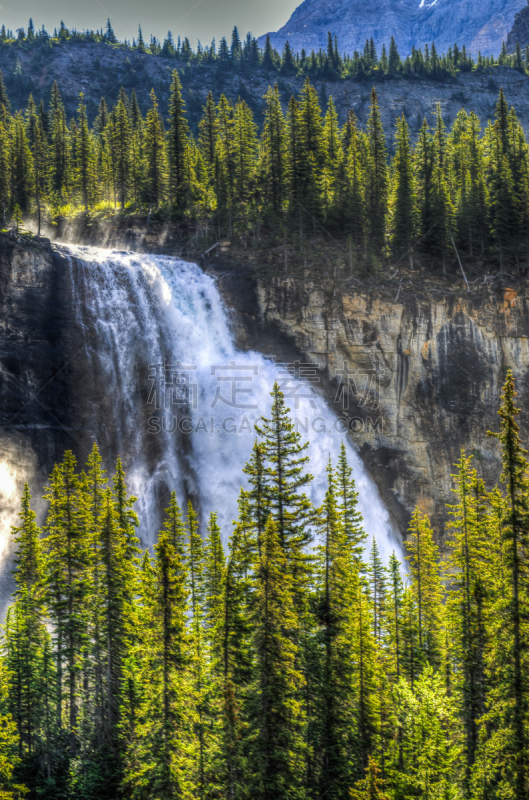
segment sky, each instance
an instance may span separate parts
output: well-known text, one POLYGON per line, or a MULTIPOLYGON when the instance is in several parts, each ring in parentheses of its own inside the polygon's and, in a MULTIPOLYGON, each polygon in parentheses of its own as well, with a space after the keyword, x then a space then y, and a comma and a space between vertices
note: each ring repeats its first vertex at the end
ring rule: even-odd
POLYGON ((276 30, 287 22, 291 14, 301 0, 67 0, 24 0, 18 4, 11 0, 0 0, 0 23, 13 30, 22 27, 27 28, 29 17, 33 18, 34 26, 40 28, 43 23, 48 30, 59 26, 61 18, 67 27, 98 29, 105 26, 107 18, 111 20, 114 30, 120 40, 136 38, 139 23, 147 41, 151 33, 163 40, 170 28, 175 38, 187 36, 194 47, 198 38, 204 44, 209 44, 213 36, 218 40, 223 36, 230 37, 233 26, 237 26, 242 37, 250 30, 255 37, 276 30))

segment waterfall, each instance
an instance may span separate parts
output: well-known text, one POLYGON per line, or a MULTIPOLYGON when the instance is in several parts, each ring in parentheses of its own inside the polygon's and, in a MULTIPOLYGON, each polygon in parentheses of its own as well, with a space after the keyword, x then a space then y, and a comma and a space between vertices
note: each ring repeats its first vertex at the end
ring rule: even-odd
MULTIPOLYGON (((243 352, 236 346, 222 300, 213 278, 204 273, 197 265, 174 258, 78 246, 60 246, 63 253, 69 257, 74 288, 75 317, 83 327, 88 370, 86 391, 91 395, 91 419, 87 421, 107 458, 123 455, 130 491, 139 497, 140 534, 143 544, 153 544, 160 523, 159 510, 168 504, 169 491, 175 488, 181 503, 187 496, 198 500, 202 517, 216 510, 226 539, 237 514, 237 500, 241 485, 247 485, 242 468, 250 456, 255 437, 254 422, 270 411, 273 381, 278 380, 301 434, 309 440, 310 472, 314 477, 308 493, 314 503, 322 503, 326 486, 326 466, 330 455, 335 464, 344 435, 342 423, 315 389, 315 379, 307 365, 289 370, 257 352, 243 352)), ((375 485, 365 471, 354 444, 346 438, 347 455, 359 490, 359 505, 368 535, 375 537, 385 562, 394 548, 399 555, 401 546, 375 485)))

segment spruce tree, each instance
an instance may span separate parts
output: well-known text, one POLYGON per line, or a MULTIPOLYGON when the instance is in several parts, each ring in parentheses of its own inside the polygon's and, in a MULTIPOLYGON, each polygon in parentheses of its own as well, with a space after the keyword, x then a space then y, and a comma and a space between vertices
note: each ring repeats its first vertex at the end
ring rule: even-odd
POLYGON ((319 525, 322 543, 317 549, 316 581, 317 641, 314 697, 315 715, 314 752, 315 770, 321 796, 332 798, 348 798, 351 781, 351 755, 354 739, 357 734, 354 697, 355 693, 355 666, 351 655, 354 627, 353 615, 359 583, 359 576, 355 552, 345 530, 345 515, 340 511, 338 489, 330 463, 328 469, 328 488, 320 514, 319 525))
POLYGON ((216 144, 218 133, 215 106, 211 90, 207 96, 206 104, 203 108, 203 116, 199 123, 199 132, 198 141, 201 154, 211 175, 215 161, 216 144))
POLYGON ((287 563, 293 577, 293 590, 299 602, 302 601, 303 589, 310 577, 311 560, 305 549, 312 539, 308 524, 311 518, 311 504, 302 489, 310 483, 312 476, 303 471, 309 459, 305 453, 309 443, 302 443, 300 434, 296 432, 284 402, 284 396, 276 382, 271 393, 273 399, 270 418, 261 417, 261 422, 254 427, 261 439, 261 445, 265 463, 267 509, 276 527, 280 543, 284 551, 287 563))
POLYGON ((282 111, 278 86, 274 84, 273 90, 270 86, 265 96, 266 106, 264 127, 261 139, 261 165, 266 195, 266 205, 272 208, 274 214, 279 214, 283 209, 287 194, 287 137, 286 126, 282 111))
POLYGON ((212 762, 212 774, 216 776, 215 783, 221 796, 233 797, 237 800, 247 797, 249 780, 248 767, 248 748, 249 718, 248 699, 252 683, 253 667, 251 643, 252 629, 249 604, 250 588, 250 578, 248 574, 248 556, 242 524, 238 524, 230 540, 228 558, 223 574, 222 586, 223 590, 222 603, 216 629, 216 640, 219 644, 220 660, 216 665, 218 669, 215 688, 219 691, 220 709, 219 715, 220 741, 212 762))
POLYGON ((528 629, 526 615, 528 577, 527 558, 527 522, 529 518, 526 450, 521 447, 516 417, 520 413, 515 404, 516 395, 513 376, 510 370, 505 381, 500 412, 500 433, 492 435, 499 439, 502 446, 502 481, 505 487, 505 501, 500 538, 502 558, 505 569, 505 593, 498 593, 494 611, 502 630, 502 637, 496 640, 492 664, 497 680, 492 696, 495 700, 491 722, 503 732, 502 738, 503 746, 490 766, 497 772, 501 765, 500 785, 505 785, 517 800, 525 796, 527 789, 528 772, 527 757, 527 671, 525 654, 527 650, 528 629))
POLYGON ((247 510, 251 518, 251 523, 255 534, 256 544, 259 558, 261 554, 261 545, 264 533, 264 530, 269 513, 267 501, 265 456, 264 452, 263 445, 255 441, 251 457, 249 461, 242 470, 247 476, 251 487, 247 494, 247 510))
POLYGON ((461 711, 465 733, 465 744, 466 766, 465 781, 466 791, 470 793, 472 768, 476 757, 480 720, 485 710, 485 660, 484 601, 487 590, 484 579, 486 571, 486 530, 483 518, 481 497, 484 492, 471 465, 471 457, 466 457, 464 450, 456 466, 457 472, 455 476, 457 504, 451 507, 450 528, 452 532, 447 570, 450 587, 448 598, 452 629, 452 651, 455 657, 462 705, 461 711))
POLYGON ((28 485, 25 484, 20 513, 20 526, 12 528, 16 549, 14 561, 15 567, 15 602, 8 614, 5 631, 5 648, 8 671, 6 676, 9 689, 7 705, 17 726, 19 755, 24 758, 25 769, 34 771, 32 782, 43 780, 39 768, 39 761, 44 760, 46 745, 52 745, 46 739, 46 735, 52 732, 46 728, 45 704, 50 698, 50 692, 45 685, 46 671, 43 657, 49 635, 45 626, 45 610, 42 593, 43 563, 40 540, 40 531, 36 523, 36 514, 31 508, 31 498, 28 485))
POLYGON ((368 157, 366 177, 366 193, 367 215, 369 223, 371 241, 380 248, 383 244, 385 235, 388 193, 389 189, 387 163, 387 152, 377 95, 373 87, 371 94, 370 112, 367 124, 368 142, 368 157))
POLYGON ((95 167, 92 143, 87 120, 83 94, 81 92, 80 97, 80 104, 78 110, 78 138, 77 157, 75 166, 81 194, 81 200, 86 213, 88 213, 90 202, 93 198, 94 192, 94 169, 95 167))
POLYGON ((198 516, 189 500, 187 514, 187 522, 188 542, 187 561, 189 578, 191 638, 193 658, 192 665, 192 684, 196 711, 195 722, 195 734, 197 751, 196 766, 196 775, 197 793, 199 797, 204 797, 206 789, 207 760, 206 743, 206 718, 207 714, 206 705, 207 686, 206 663, 206 644, 204 634, 204 549, 202 539, 200 534, 198 516))
POLYGON ((182 87, 178 73, 175 69, 172 74, 169 107, 168 154, 169 169, 168 188, 170 202, 176 209, 181 210, 185 206, 187 188, 186 184, 185 155, 188 142, 189 130, 185 113, 185 105, 182 95, 182 87))
POLYGON ((58 729, 64 727, 68 733, 70 754, 74 756, 76 749, 76 732, 79 709, 80 682, 83 672, 88 642, 88 614, 90 589, 88 568, 90 561, 89 543, 84 535, 86 515, 73 453, 67 451, 61 464, 55 467, 51 477, 51 484, 46 498, 50 504, 45 526, 44 548, 46 553, 45 594, 52 625, 56 657, 57 685, 56 712, 58 729))
POLYGON ((250 758, 250 768, 252 776, 251 793, 262 800, 286 800, 301 791, 304 765, 303 738, 303 711, 299 699, 303 684, 303 676, 297 669, 298 656, 297 652, 298 622, 292 591, 292 583, 276 523, 270 517, 265 530, 262 553, 256 578, 256 599, 253 617, 256 672, 252 695, 254 733, 250 758))
POLYGON ((391 210, 391 242, 394 254, 400 259, 407 254, 411 269, 413 269, 413 250, 417 234, 417 212, 415 182, 412 164, 409 129, 404 116, 397 120, 397 148, 393 166, 393 180, 391 210))
POLYGON ((166 184, 166 167, 165 138, 163 124, 158 108, 158 102, 153 89, 150 94, 151 106, 147 114, 145 128, 145 146, 144 150, 145 164, 145 198, 150 205, 158 208, 165 196, 166 184))
POLYGON ((122 213, 124 212, 127 199, 130 176, 130 158, 131 136, 130 120, 124 102, 120 98, 115 113, 115 123, 113 127, 113 150, 115 167, 116 183, 116 190, 122 213))
POLYGON ((174 798, 189 798, 193 793, 192 768, 194 755, 191 720, 188 708, 191 658, 191 642, 187 624, 188 596, 187 569, 184 559, 185 534, 175 494, 173 491, 169 508, 165 512, 164 525, 155 548, 154 571, 155 575, 154 618, 155 629, 158 633, 155 646, 153 679, 157 689, 153 697, 151 712, 154 728, 151 734, 156 768, 151 785, 153 793, 174 798))
POLYGON ((369 581, 371 589, 371 597, 373 612, 373 633, 376 640, 380 643, 384 622, 384 614, 386 602, 386 571, 380 557, 375 537, 373 537, 369 560, 368 573, 369 571, 369 581))
POLYGON ((238 101, 235 107, 233 121, 233 132, 234 146, 233 150, 234 164, 234 193, 241 213, 244 213, 251 196, 252 186, 252 181, 254 174, 258 147, 256 133, 257 127, 254 122, 252 112, 244 101, 238 101))
POLYGON ((417 604, 419 648, 427 662, 434 666, 439 666, 441 662, 443 641, 441 628, 442 622, 442 611, 441 607, 442 591, 438 560, 438 549, 433 537, 433 533, 426 515, 422 515, 417 507, 412 516, 405 545, 408 552, 407 558, 413 578, 412 590, 417 604))
POLYGON ((344 533, 346 538, 348 547, 353 556, 357 566, 362 569, 362 558, 367 537, 363 525, 363 519, 358 509, 358 501, 359 493, 356 489, 352 468, 348 464, 345 445, 342 441, 337 467, 337 488, 341 512, 343 516, 344 533))
POLYGON ((365 181, 365 174, 362 155, 363 147, 354 112, 350 111, 348 116, 343 135, 346 152, 346 220, 353 242, 360 247, 364 244, 366 232, 365 181))

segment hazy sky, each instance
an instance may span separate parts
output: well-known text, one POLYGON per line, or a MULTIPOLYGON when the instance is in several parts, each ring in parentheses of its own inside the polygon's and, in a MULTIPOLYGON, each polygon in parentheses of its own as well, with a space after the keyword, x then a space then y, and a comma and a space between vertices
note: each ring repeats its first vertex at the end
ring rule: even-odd
POLYGON ((27 28, 28 18, 32 17, 36 28, 44 24, 47 29, 58 27, 62 18, 67 27, 88 28, 99 28, 105 25, 108 16, 119 39, 136 37, 139 23, 146 39, 152 33, 162 39, 170 28, 175 36, 188 36, 193 46, 199 38, 203 44, 208 44, 214 35, 218 41, 224 34, 228 38, 234 25, 238 26, 239 32, 244 36, 248 30, 257 36, 270 31, 275 31, 285 23, 301 0, 67 0, 24 0, 18 3, 11 0, 0 0, 0 23, 14 30, 20 27, 27 28))

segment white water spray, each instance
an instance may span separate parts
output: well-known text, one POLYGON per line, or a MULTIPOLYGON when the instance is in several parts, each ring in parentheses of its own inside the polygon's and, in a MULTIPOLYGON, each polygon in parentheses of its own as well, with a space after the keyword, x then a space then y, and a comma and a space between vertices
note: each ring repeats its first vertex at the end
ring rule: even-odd
MULTIPOLYGON (((96 430, 112 419, 111 439, 125 459, 129 488, 139 497, 140 533, 145 545, 155 542, 160 508, 168 504, 168 492, 175 488, 181 502, 188 495, 199 497, 203 514, 216 510, 226 539, 237 513, 237 499, 241 485, 247 485, 241 469, 250 456, 255 437, 254 422, 270 413, 270 392, 276 379, 284 389, 287 404, 310 444, 311 500, 320 505, 326 489, 326 466, 330 455, 335 464, 344 435, 342 424, 310 384, 310 376, 292 378, 273 361, 256 352, 241 352, 235 345, 225 310, 214 280, 195 265, 172 257, 137 254, 86 247, 63 247, 63 252, 75 260, 76 313, 85 328, 87 351, 99 396, 93 405, 96 430)), ((400 556, 401 546, 375 485, 366 472, 353 444, 346 440, 347 454, 360 495, 359 506, 369 538, 374 535, 385 562, 394 549, 400 556)))

